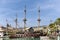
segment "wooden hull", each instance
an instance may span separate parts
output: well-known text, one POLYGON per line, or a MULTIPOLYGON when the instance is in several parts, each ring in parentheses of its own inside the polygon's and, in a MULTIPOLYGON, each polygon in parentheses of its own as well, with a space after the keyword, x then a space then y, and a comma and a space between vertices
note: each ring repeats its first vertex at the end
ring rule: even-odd
POLYGON ((12 35, 8 38, 20 38, 31 37, 40 37, 40 34, 35 34, 37 33, 33 34, 20 34, 12 35))

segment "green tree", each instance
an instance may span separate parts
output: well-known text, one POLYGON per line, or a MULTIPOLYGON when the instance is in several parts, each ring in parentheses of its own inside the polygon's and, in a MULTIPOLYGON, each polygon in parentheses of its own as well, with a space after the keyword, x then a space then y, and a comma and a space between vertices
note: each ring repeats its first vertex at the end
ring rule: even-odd
POLYGON ((60 25, 60 18, 57 18, 55 22, 50 24, 49 23, 49 28, 50 28, 54 31, 58 29, 57 25, 60 25))
POLYGON ((53 22, 57 25, 60 25, 60 18, 57 18, 55 22, 53 22))
POLYGON ((52 23, 48 26, 51 28, 54 28, 55 24, 54 26, 54 23, 52 23))
POLYGON ((57 26, 56 28, 55 23, 51 23, 49 26, 50 30, 52 31, 56 31, 57 30, 57 26))

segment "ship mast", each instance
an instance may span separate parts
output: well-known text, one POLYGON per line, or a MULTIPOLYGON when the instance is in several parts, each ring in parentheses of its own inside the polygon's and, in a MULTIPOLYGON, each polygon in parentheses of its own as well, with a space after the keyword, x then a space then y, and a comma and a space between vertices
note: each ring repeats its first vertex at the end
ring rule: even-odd
POLYGON ((38 13, 38 20, 37 18, 38 23, 38 27, 40 27, 40 8, 39 6, 38 13))
POLYGON ((6 24, 7 22, 6 29, 6 35, 8 35, 8 24, 9 26, 8 21, 6 18, 6 24))
POLYGON ((17 24, 18 20, 17 18, 17 14, 16 12, 16 17, 15 21, 16 25, 16 29, 17 29, 17 25, 19 24, 17 24))
POLYGON ((23 19, 24 23, 24 31, 26 28, 26 20, 27 22, 26 15, 26 6, 25 4, 24 15, 24 21, 23 19))

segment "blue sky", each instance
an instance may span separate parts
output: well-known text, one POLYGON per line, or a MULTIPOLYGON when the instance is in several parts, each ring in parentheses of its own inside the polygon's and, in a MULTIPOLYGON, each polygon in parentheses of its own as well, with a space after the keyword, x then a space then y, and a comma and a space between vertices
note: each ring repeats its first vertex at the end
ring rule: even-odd
POLYGON ((8 19, 8 23, 12 25, 14 27, 15 27, 15 23, 14 20, 16 16, 15 16, 17 12, 18 16, 18 21, 19 27, 23 27, 24 23, 23 24, 24 12, 24 7, 26 3, 27 11, 27 27, 36 26, 37 26, 38 22, 37 23, 38 15, 38 9, 40 5, 40 11, 41 9, 40 15, 41 21, 40 25, 46 25, 50 24, 50 20, 54 21, 53 22, 58 18, 60 17, 60 0, 0 0, 0 25, 6 26, 6 19, 8 19))

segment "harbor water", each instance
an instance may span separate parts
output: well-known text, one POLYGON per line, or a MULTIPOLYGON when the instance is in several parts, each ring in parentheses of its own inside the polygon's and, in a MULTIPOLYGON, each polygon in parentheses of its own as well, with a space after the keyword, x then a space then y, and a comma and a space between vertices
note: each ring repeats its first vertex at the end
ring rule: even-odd
POLYGON ((60 40, 60 36, 59 36, 55 39, 50 39, 52 38, 48 39, 42 38, 44 39, 38 38, 32 38, 34 37, 28 38, 0 38, 0 40, 60 40))
POLYGON ((0 40, 40 40, 40 38, 0 38, 0 40))

